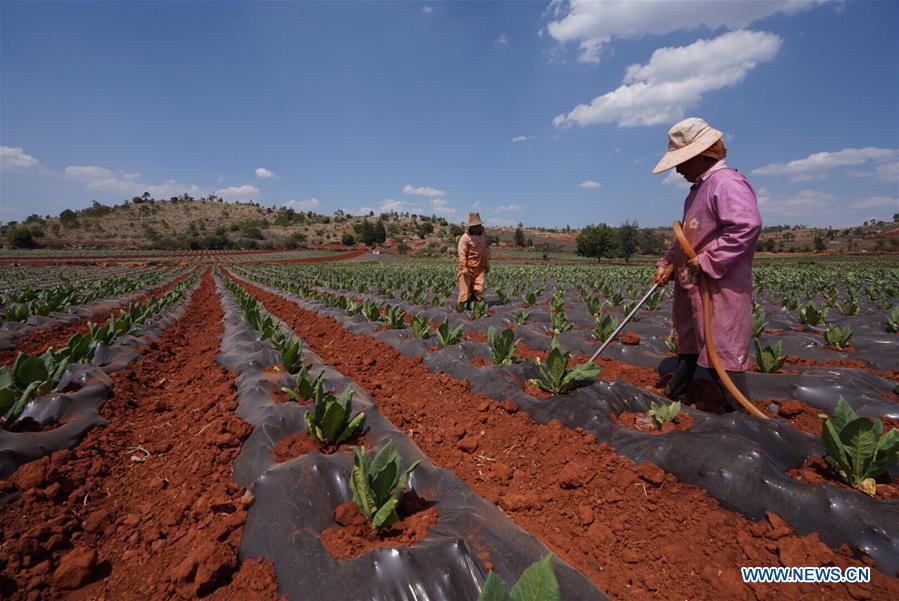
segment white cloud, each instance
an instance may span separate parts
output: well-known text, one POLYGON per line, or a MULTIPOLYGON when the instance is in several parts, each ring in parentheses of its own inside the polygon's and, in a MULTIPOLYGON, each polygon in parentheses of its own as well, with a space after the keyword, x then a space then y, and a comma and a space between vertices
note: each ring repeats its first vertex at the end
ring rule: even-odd
POLYGON ((509 38, 506 33, 501 33, 495 40, 494 44, 498 46, 509 46, 509 38))
POLYGON ((518 143, 528 141, 534 139, 535 136, 520 135, 513 138, 512 137, 512 142, 514 143, 518 143))
POLYGON ((422 12, 425 14, 429 14, 433 13, 433 8, 430 6, 426 5, 422 7, 422 12))
MULTIPOLYGON (((833 169, 849 166, 857 166, 869 163, 877 163, 899 159, 899 149, 866 147, 864 148, 848 148, 834 152, 820 152, 812 154, 805 158, 782 163, 773 163, 753 170, 752 175, 775 176, 790 176, 793 181, 806 181, 812 179, 824 179, 833 169)), ((899 163, 894 162, 880 165, 875 172, 854 171, 848 175, 859 177, 875 175, 884 181, 892 181, 889 177, 897 172, 899 163)))
POLYGON ((495 213, 516 212, 524 210, 527 206, 520 204, 510 204, 506 205, 502 205, 495 208, 494 211, 495 213))
POLYGON ((456 210, 455 208, 449 206, 447 201, 443 199, 435 199, 431 201, 431 208, 433 213, 439 215, 451 215, 455 214, 456 210))
POLYGON ((114 177, 112 171, 102 167, 96 166, 72 165, 65 168, 64 173, 67 177, 84 182, 88 182, 97 181, 114 177))
POLYGON ((736 85, 758 64, 772 60, 778 54, 782 39, 773 33, 741 30, 724 34, 711 40, 702 39, 683 47, 668 47, 655 50, 647 64, 628 66, 623 84, 616 89, 594 99, 588 104, 579 104, 568 113, 556 116, 553 122, 556 127, 584 126, 597 123, 615 122, 622 127, 670 123, 683 118, 686 110, 698 105, 706 93, 736 85))
POLYGON ((263 167, 260 167, 255 170, 255 174, 258 178, 262 178, 262 179, 274 177, 276 175, 274 172, 267 169, 263 167))
POLYGON ((403 193, 408 195, 431 196, 442 196, 446 195, 446 192, 442 190, 426 186, 420 187, 414 187, 410 184, 406 184, 403 189, 403 193))
POLYGON ((579 184, 579 187, 585 189, 597 189, 601 187, 600 183, 593 180, 585 180, 579 184))
POLYGON ((18 170, 22 170, 37 166, 39 161, 32 156, 24 152, 23 148, 19 147, 14 147, 0 146, 0 168, 9 168, 18 170))
POLYGON ((291 200, 283 204, 287 207, 296 210, 306 211, 321 207, 321 202, 316 198, 310 197, 310 198, 299 200, 291 200))
POLYGON ((892 162, 883 164, 877 167, 876 174, 879 179, 886 182, 899 182, 899 161, 892 162))
POLYGON ((416 202, 416 203, 390 198, 381 201, 377 208, 361 207, 357 210, 364 214, 374 210, 376 213, 391 212, 417 214, 453 215, 456 211, 445 199, 439 198, 431 199, 423 202, 424 204, 416 202))
POLYGON ((258 188, 249 184, 238 186, 230 186, 216 191, 214 195, 218 196, 227 201, 244 200, 254 199, 260 192, 258 188))
POLYGON ((828 0, 780 0, 711 2, 704 0, 655 1, 571 0, 567 3, 553 0, 544 13, 545 18, 552 14, 553 20, 546 27, 547 32, 561 44, 578 42, 580 51, 579 60, 588 63, 599 63, 603 46, 613 39, 633 39, 651 35, 659 35, 677 31, 691 31, 704 27, 710 30, 722 28, 731 30, 744 28, 756 21, 778 13, 795 14, 824 3, 828 0))
POLYGON ((0 222, 9 221, 18 216, 23 214, 21 210, 15 206, 7 205, 0 203, 0 222))
POLYGON ((856 200, 849 205, 853 208, 858 209, 886 208, 890 210, 890 211, 899 210, 899 198, 886 196, 872 196, 862 199, 856 200))
POLYGON ((663 185, 671 186, 677 189, 686 190, 690 190, 691 184, 675 170, 671 169, 662 181, 663 185))
POLYGON ((148 184, 138 181, 141 173, 128 173, 118 177, 109 169, 93 165, 70 165, 64 169, 64 175, 69 178, 84 183, 86 189, 113 193, 125 197, 137 196, 147 192, 154 198, 162 199, 183 194, 188 194, 194 197, 203 196, 208 192, 199 186, 191 184, 185 184, 169 179, 160 184, 148 184))

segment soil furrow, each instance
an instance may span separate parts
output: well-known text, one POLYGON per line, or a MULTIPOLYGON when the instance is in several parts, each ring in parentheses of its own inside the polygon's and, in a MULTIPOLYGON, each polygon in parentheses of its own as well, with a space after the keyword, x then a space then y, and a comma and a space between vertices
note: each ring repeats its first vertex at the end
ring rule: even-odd
POLYGON ((223 312, 210 271, 206 272, 183 317, 126 369, 113 375, 115 396, 101 410, 109 425, 91 430, 78 446, 22 466, 1 489, 15 496, 0 514, 4 542, 0 552, 0 588, 5 598, 142 599, 211 597, 225 599, 273 599, 278 595, 272 564, 257 560, 240 563, 237 555, 250 498, 232 479, 232 463, 251 427, 231 413, 237 406, 234 376, 216 363, 223 326, 223 312))
POLYGON ((744 585, 740 578, 740 566, 769 566, 862 565, 845 546, 838 554, 822 543, 816 534, 799 536, 776 514, 756 523, 726 509, 701 489, 683 484, 651 463, 635 465, 606 444, 597 445, 593 435, 564 427, 557 421, 541 426, 519 411, 511 401, 501 404, 471 392, 467 382, 429 372, 419 358, 406 358, 384 342, 344 330, 336 321, 251 285, 243 283, 269 310, 294 330, 322 359, 356 381, 376 398, 379 408, 390 421, 407 432, 434 463, 452 470, 480 496, 498 504, 516 523, 540 538, 556 553, 616 599, 794 599, 899 598, 899 581, 872 569, 871 585, 744 585))
MULTIPOLYGON (((65 346, 70 338, 76 333, 86 333, 88 329, 88 322, 101 323, 127 306, 129 303, 122 302, 109 309, 71 323, 60 324, 48 329, 35 332, 14 341, 16 348, 0 351, 0 366, 11 365, 20 351, 30 355, 41 354, 51 347, 58 348, 65 346)), ((133 299, 130 303, 144 303, 150 300, 164 295, 190 275, 184 274, 177 278, 150 290, 133 299)))

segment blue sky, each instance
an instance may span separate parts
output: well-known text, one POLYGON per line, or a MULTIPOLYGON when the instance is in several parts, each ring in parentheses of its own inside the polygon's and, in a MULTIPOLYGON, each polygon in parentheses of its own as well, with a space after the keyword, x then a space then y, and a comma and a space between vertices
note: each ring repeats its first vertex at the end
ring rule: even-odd
POLYGON ((705 2, 388 2, 3 2, 0 6, 0 215, 4 221, 88 206, 93 199, 112 204, 147 190, 159 198, 187 192, 326 212, 394 209, 438 214, 458 222, 477 209, 488 223, 560 226, 636 219, 642 225, 666 225, 680 215, 686 185, 677 177, 649 173, 665 149, 667 128, 684 116, 700 116, 727 135, 729 164, 747 173, 758 194, 764 222, 844 226, 899 213, 899 3, 883 1, 705 2))

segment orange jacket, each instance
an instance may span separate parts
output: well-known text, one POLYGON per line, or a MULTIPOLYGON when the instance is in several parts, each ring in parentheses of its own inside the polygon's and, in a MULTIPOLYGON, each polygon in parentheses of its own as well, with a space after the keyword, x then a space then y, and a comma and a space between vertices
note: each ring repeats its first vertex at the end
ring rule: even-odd
POLYGON ((466 232, 460 237, 458 245, 458 272, 461 273, 467 272, 475 275, 484 272, 489 271, 489 244, 486 235, 481 235, 473 236, 466 232))

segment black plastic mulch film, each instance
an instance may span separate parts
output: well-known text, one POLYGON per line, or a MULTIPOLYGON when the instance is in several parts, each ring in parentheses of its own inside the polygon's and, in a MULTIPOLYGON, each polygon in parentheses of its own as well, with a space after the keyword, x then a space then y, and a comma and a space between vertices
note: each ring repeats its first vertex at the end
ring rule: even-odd
MULTIPOLYGON (((375 449, 392 440, 406 465, 417 460, 423 461, 410 477, 410 486, 424 499, 435 504, 439 517, 424 539, 408 547, 375 549, 349 560, 335 560, 321 543, 320 532, 333 525, 334 508, 352 498, 348 480, 354 458, 348 449, 329 455, 314 452, 278 464, 271 451, 280 439, 305 429, 303 416, 307 408, 294 402, 276 403, 271 394, 280 386, 290 384, 290 375, 263 371, 280 363, 278 354, 243 322, 241 308, 218 281, 225 308, 225 330, 219 362, 228 369, 239 372, 237 415, 255 427, 235 462, 235 480, 254 494, 241 545, 241 558, 264 557, 274 562, 280 593, 291 599, 398 601, 475 601, 487 572, 477 554, 487 551, 496 573, 508 581, 514 581, 527 566, 550 552, 541 542, 515 525, 496 506, 480 498, 450 471, 434 466, 414 443, 382 416, 367 393, 304 347, 303 362, 314 375, 323 370, 326 387, 341 391, 353 385, 353 411, 365 410, 366 440, 375 449)), ((553 565, 564 599, 578 600, 607 599, 580 573, 556 558, 553 565)))
MULTIPOLYGON (((470 381, 472 391, 500 401, 511 398, 540 424, 556 419, 570 427, 580 427, 596 435, 598 444, 608 441, 619 453, 639 463, 647 460, 676 475, 681 481, 701 487, 727 507, 753 519, 762 519, 768 510, 782 517, 800 534, 815 532, 833 549, 845 543, 870 555, 880 570, 894 576, 899 568, 899 501, 873 500, 862 493, 826 484, 814 485, 793 479, 785 472, 802 464, 804 458, 826 453, 820 439, 797 430, 784 420, 761 420, 741 412, 718 415, 687 408, 695 424, 690 430, 653 435, 619 427, 608 416, 625 412, 646 412, 657 396, 626 382, 597 382, 568 394, 539 400, 523 392, 524 380, 537 376, 533 362, 520 362, 510 366, 474 367, 470 362, 477 357, 490 360, 488 345, 469 341, 433 352, 434 338, 424 341, 414 338, 408 328, 378 332, 382 325, 374 324, 360 316, 348 317, 343 311, 263 285, 246 272, 236 274, 273 293, 297 303, 300 307, 334 318, 350 331, 383 340, 407 356, 422 356, 427 369, 470 381)), ((754 398, 797 399, 830 414, 840 394, 862 415, 899 419, 899 405, 880 394, 892 390, 891 382, 863 370, 814 368, 795 374, 747 373, 754 398)), ((639 346, 613 344, 602 355, 636 365, 658 368, 663 373, 673 372, 674 362, 663 343, 671 328, 669 299, 658 311, 647 313, 625 329, 642 336, 639 346)), ((853 342, 857 351, 879 369, 896 369, 899 364, 899 336, 875 334, 880 326, 870 317, 846 318, 860 340, 853 342)), ((472 322, 444 308, 427 308, 409 303, 389 301, 415 314, 423 314, 437 322, 449 317, 452 326, 464 323, 469 330, 485 333, 489 327, 507 327, 519 309, 514 305, 491 307, 495 314, 472 322)), ((532 309, 529 324, 515 328, 516 337, 533 349, 549 350, 549 313, 532 309)), ((836 353, 823 348, 808 334, 792 332, 783 339, 785 352, 821 360, 839 358, 836 353)), ((591 355, 597 347, 590 330, 574 330, 558 335, 562 348, 576 355, 591 355)), ((587 321, 587 312, 569 290, 567 316, 575 323, 587 321)), ((769 327, 787 329, 790 323, 774 311, 769 327)), ((382 303, 389 299, 365 295, 382 303)), ((899 477, 899 465, 889 472, 899 477)), ((702 368, 697 377, 709 377, 702 368)))
MULTIPOLYGON (((8 478, 19 466, 59 450, 74 447, 90 428, 107 423, 100 415, 99 410, 112 393, 112 380, 106 375, 124 369, 148 345, 182 317, 194 292, 199 286, 199 280, 180 298, 161 310, 157 315, 136 327, 140 333, 118 337, 111 345, 99 344, 92 364, 73 364, 68 367, 53 392, 33 400, 27 405, 17 422, 22 424, 30 422, 38 427, 20 431, 0 430, 0 479, 8 478)), ((120 304, 122 296, 114 304, 120 304)))

